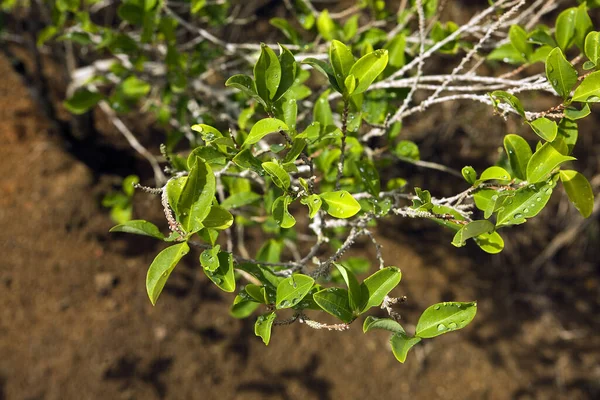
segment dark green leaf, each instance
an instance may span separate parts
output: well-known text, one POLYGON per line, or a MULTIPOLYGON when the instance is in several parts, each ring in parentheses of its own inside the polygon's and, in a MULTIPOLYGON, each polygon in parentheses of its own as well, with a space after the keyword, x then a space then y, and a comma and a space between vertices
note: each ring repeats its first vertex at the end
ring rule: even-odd
POLYGON ((525 118, 525 111, 519 99, 515 96, 507 92, 503 91, 495 91, 491 93, 492 98, 497 100, 501 100, 509 104, 512 108, 518 112, 518 114, 525 118))
POLYGON ((272 179, 274 184, 280 188, 285 191, 289 188, 291 182, 290 178, 288 174, 281 166, 274 162, 265 162, 261 164, 263 168, 272 179))
POLYGON ((514 48, 522 54, 524 58, 528 58, 532 53, 533 49, 530 43, 528 43, 527 37, 527 33, 521 26, 517 25, 512 25, 509 30, 509 37, 510 41, 514 48))
POLYGON ((526 175, 527 165, 532 155, 532 151, 527 141, 520 136, 511 134, 505 136, 504 141, 504 147, 506 151, 513 174, 518 178, 525 181, 527 179, 526 175))
POLYGON ((349 305, 354 314, 358 315, 362 312, 364 304, 367 299, 363 295, 362 289, 353 273, 340 264, 334 263, 334 265, 337 269, 342 277, 348 288, 349 298, 349 305))
POLYGON ((565 100, 569 97, 571 91, 577 82, 577 72, 570 62, 566 60, 561 49, 557 47, 549 53, 546 59, 546 75, 548 80, 559 95, 565 100))
POLYGON ((574 39, 575 35, 575 24, 577 9, 573 7, 563 11, 559 15, 556 21, 556 25, 555 34, 556 41, 559 47, 564 51, 570 47, 574 39))
POLYGON ((74 114, 79 115, 84 113, 88 111, 98 103, 103 97, 100 93, 96 92, 92 92, 86 89, 79 89, 67 100, 63 103, 66 109, 70 112, 74 114))
POLYGON ((221 251, 218 254, 219 267, 213 271, 207 269, 203 269, 204 272, 210 280, 214 283, 222 290, 226 292, 234 292, 236 284, 235 280, 233 262, 233 258, 230 253, 221 251))
POLYGON ((348 291, 340 288, 328 288, 315 293, 313 296, 314 301, 326 312, 338 318, 344 322, 349 323, 355 318, 349 304, 348 291))
POLYGON ((264 44, 261 44, 261 53, 254 67, 254 79, 258 95, 266 102, 268 103, 274 98, 281 81, 281 67, 280 62, 274 51, 264 44))
POLYGON ((343 92, 342 88, 338 84, 333 69, 330 64, 324 61, 318 59, 312 58, 307 58, 301 62, 310 65, 326 77, 327 77, 331 85, 337 92, 341 93, 343 92))
POLYGON ((251 192, 239 192, 241 193, 236 193, 224 200, 221 204, 222 207, 228 210, 230 209, 242 207, 253 203, 261 199, 263 197, 257 193, 251 192))
MULTIPOLYGON (((331 108, 328 100, 329 90, 326 90, 317 100, 314 105, 313 114, 313 118, 316 123, 320 124, 321 131, 323 130, 328 126, 333 124, 333 116, 331 108)), ((308 136, 307 139, 311 139, 308 136)), ((309 126, 307 130, 311 127, 309 126)))
POLYGON ((294 84, 297 74, 297 65, 295 59, 293 55, 287 48, 280 44, 280 54, 279 58, 281 73, 281 77, 275 94, 273 97, 274 102, 278 100, 284 96, 292 86, 294 84))
POLYGON ((259 307, 259 303, 254 302, 249 300, 244 300, 239 294, 234 300, 229 312, 232 317, 239 319, 247 318, 249 316, 259 307))
POLYGON ((282 280, 277 287, 276 300, 276 309, 290 308, 295 306, 302 301, 303 298, 307 295, 314 284, 314 279, 308 276, 300 274, 295 274, 282 280))

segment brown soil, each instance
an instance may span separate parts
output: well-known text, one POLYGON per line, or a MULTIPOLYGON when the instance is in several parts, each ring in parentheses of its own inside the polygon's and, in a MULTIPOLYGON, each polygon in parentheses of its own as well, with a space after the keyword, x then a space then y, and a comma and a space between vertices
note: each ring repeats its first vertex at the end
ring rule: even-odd
MULTIPOLYGON (((96 172, 65 148, 7 60, 0 58, 0 227, 0 399, 372 399, 591 399, 600 397, 599 310, 597 259, 583 254, 577 266, 558 258, 542 281, 532 283, 520 274, 536 254, 514 256, 521 247, 509 244, 508 257, 483 257, 476 248, 456 249, 449 245, 449 236, 433 225, 389 223, 380 233, 385 259, 402 267, 403 279, 397 295, 408 295, 408 302, 399 309, 409 330, 423 308, 439 300, 479 300, 479 312, 475 322, 463 331, 423 343, 411 353, 405 365, 397 363, 389 349, 386 332, 363 335, 359 322, 346 332, 315 331, 303 325, 276 328, 270 345, 266 348, 253 333, 252 321, 231 319, 226 312, 234 296, 219 292, 199 271, 192 257, 177 268, 157 306, 152 308, 144 289, 145 270, 162 245, 148 239, 107 234, 112 222, 99 202, 115 181, 113 176, 96 172)), ((157 200, 137 193, 135 209, 138 214, 160 216, 157 200)), ((525 237, 533 233, 526 227, 515 229, 525 237)), ((372 256, 372 247, 365 245, 363 251, 372 256)))

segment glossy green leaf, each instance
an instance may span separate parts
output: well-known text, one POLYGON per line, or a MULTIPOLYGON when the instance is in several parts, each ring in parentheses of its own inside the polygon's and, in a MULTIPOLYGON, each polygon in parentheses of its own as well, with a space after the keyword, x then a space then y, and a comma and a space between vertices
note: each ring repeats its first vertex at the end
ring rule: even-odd
POLYGON ((532 155, 527 166, 527 180, 531 183, 536 183, 542 181, 547 178, 552 171, 566 161, 575 160, 575 158, 570 156, 566 156, 562 154, 554 147, 552 143, 546 143, 532 155))
POLYGON ((300 274, 295 274, 282 280, 277 287, 276 298, 276 308, 279 309, 290 308, 295 306, 301 302, 303 298, 307 295, 315 283, 314 279, 306 275, 300 274))
POLYGON ((388 59, 388 52, 384 49, 380 49, 365 55, 358 60, 352 67, 348 73, 351 74, 356 78, 358 82, 354 91, 354 95, 364 92, 383 71, 387 65, 388 59))
POLYGON ((172 210, 174 211, 175 215, 179 215, 178 205, 179 199, 184 186, 188 178, 186 177, 180 177, 178 178, 173 178, 168 181, 166 185, 166 191, 168 202, 172 210))
POLYGON ((234 273, 233 258, 230 253, 221 251, 218 254, 219 267, 213 271, 207 269, 203 269, 204 272, 210 280, 214 283, 222 290, 226 292, 231 292, 235 291, 236 283, 234 273))
POLYGON ((279 132, 280 130, 287 131, 289 130, 288 126, 282 121, 278 119, 274 118, 266 118, 260 120, 254 124, 249 133, 243 145, 245 146, 257 143, 268 134, 279 132))
POLYGON ((344 81, 345 94, 348 96, 352 95, 356 89, 356 85, 357 81, 354 75, 348 75, 344 81))
POLYGON ((396 321, 392 319, 388 318, 379 318, 371 316, 367 316, 363 324, 363 334, 373 330, 377 329, 389 331, 393 333, 405 333, 404 328, 396 321))
POLYGON ((488 60, 493 60, 502 61, 506 63, 515 64, 522 64, 528 61, 511 43, 506 43, 495 48, 487 57, 488 60))
POLYGON ((494 229, 494 225, 490 221, 486 220, 479 220, 470 222, 462 227, 455 235, 452 241, 452 244, 457 247, 461 247, 464 246, 467 240, 478 236, 484 234, 492 232, 494 229))
POLYGON ((556 41, 559 47, 564 51, 569 48, 573 41, 575 36, 575 22, 577 11, 577 9, 573 7, 563 11, 559 15, 556 21, 555 34, 556 41))
POLYGON ((214 174, 208 164, 197 156, 194 166, 191 170, 181 192, 177 205, 177 209, 180 217, 180 221, 186 232, 191 233, 197 232, 203 227, 202 223, 204 219, 210 211, 210 205, 214 197, 216 189, 216 183, 214 174))
POLYGON ((226 199, 220 205, 227 210, 235 208, 239 208, 256 202, 262 198, 262 196, 256 193, 252 192, 239 192, 241 193, 236 193, 232 195, 226 199))
POLYGON ((284 121, 289 128, 294 132, 296 128, 297 110, 297 103, 295 99, 290 99, 288 100, 284 100, 282 104, 281 103, 283 113, 284 121))
POLYGON ((346 45, 339 41, 333 40, 331 43, 329 50, 329 56, 335 78, 340 88, 345 88, 345 80, 348 75, 350 70, 354 64, 355 60, 351 50, 346 45))
POLYGON ((364 304, 366 299, 363 295, 362 289, 358 282, 354 273, 347 269, 342 265, 334 263, 334 265, 342 277, 348 289, 349 301, 349 305, 351 309, 355 315, 359 315, 363 309, 364 304))
POLYGON ((292 202, 292 198, 288 195, 284 195, 277 198, 274 202, 272 207, 272 211, 273 217, 278 224, 283 228, 287 229, 293 227, 296 223, 295 218, 289 213, 288 208, 289 204, 292 202))
POLYGON ((257 173, 262 176, 264 175, 264 171, 262 167, 262 162, 258 158, 254 157, 249 149, 244 149, 235 156, 232 161, 238 166, 244 169, 249 169, 257 173))
POLYGON ((476 244, 484 251, 490 254, 496 254, 500 252, 504 249, 504 241, 498 232, 493 232, 489 233, 484 233, 478 236, 473 238, 476 244))
POLYGON ((600 71, 595 71, 597 72, 593 72, 586 77, 576 89, 573 95, 572 101, 577 102, 584 102, 591 103, 600 102, 600 71))
POLYGON ((255 325, 255 335, 262 338, 265 345, 268 345, 270 341, 271 335, 272 326, 276 316, 275 312, 269 312, 271 313, 260 315, 257 319, 255 325))
POLYGON ((333 114, 329 102, 327 98, 329 94, 329 90, 326 90, 317 100, 314 105, 313 114, 313 118, 316 123, 320 124, 321 131, 327 126, 333 125, 333 114))
POLYGON ((74 114, 79 115, 84 113, 88 111, 98 103, 104 97, 99 93, 90 91, 86 89, 78 89, 69 99, 63 102, 63 104, 68 111, 74 114))
POLYGON ((280 62, 274 51, 265 44, 261 44, 261 53, 254 67, 254 77, 257 93, 267 103, 275 97, 281 80, 281 67, 280 62))
POLYGON ((544 117, 541 117, 531 122, 530 125, 534 132, 540 137, 545 140, 550 142, 554 140, 558 132, 558 128, 557 123, 544 117))
POLYGON ((510 134, 505 136, 504 141, 504 146, 512 170, 515 177, 522 180, 527 180, 526 171, 528 162, 532 155, 532 151, 531 148, 525 139, 518 135, 510 134))
POLYGON ((406 359, 407 355, 411 348, 422 340, 420 337, 409 337, 404 333, 400 332, 391 336, 390 341, 391 348, 393 353, 395 357, 399 362, 404 363, 406 359))
POLYGON ((151 302, 155 306, 157 300, 160 295, 169 276, 182 257, 189 252, 189 245, 184 241, 183 243, 173 245, 162 250, 155 258, 149 268, 147 273, 146 284, 147 292, 151 302))
POLYGON ((491 93, 492 98, 503 101, 507 103, 520 115, 525 119, 525 111, 519 99, 515 96, 507 92, 503 91, 495 91, 491 93))
POLYGON ((472 185, 476 182, 477 178, 477 174, 474 168, 470 166, 466 166, 462 168, 461 172, 463 177, 468 183, 472 185))
POLYGON ((576 143, 578 138, 578 127, 577 122, 564 118, 558 123, 558 137, 564 140, 567 145, 568 149, 568 153, 571 154, 576 143))
POLYGON ((532 54, 533 50, 532 45, 528 42, 527 33, 521 26, 517 25, 512 25, 509 30, 509 37, 510 41, 514 48, 522 54, 526 59, 532 54))
POLYGON ((271 162, 265 162, 261 164, 263 168, 272 179, 274 184, 280 188, 286 191, 289 187, 291 182, 289 175, 279 164, 269 161, 271 162))
POLYGON ((531 218, 538 214, 544 207, 548 201, 552 193, 552 189, 555 183, 550 179, 550 183, 546 182, 542 182, 535 184, 531 184, 517 190, 513 196, 506 199, 503 204, 497 215, 496 225, 497 227, 521 224, 527 221, 526 219, 531 218))
POLYGON ((265 286, 258 285, 254 284, 248 284, 244 287, 244 291, 254 300, 260 303, 264 304, 268 304, 270 302, 269 301, 266 295, 265 286))
POLYGON ((565 117, 571 120, 576 120, 584 118, 588 116, 591 112, 590 108, 588 103, 584 103, 584 105, 581 110, 579 110, 573 106, 566 107, 564 111, 565 115, 565 117))
POLYGON ((475 187, 481 183, 491 180, 505 181, 509 181, 511 178, 510 174, 503 168, 497 166, 493 166, 487 168, 480 176, 475 183, 475 187))
POLYGON ((283 163, 287 163, 295 161, 302 152, 306 146, 306 141, 304 138, 300 138, 296 137, 293 141, 290 149, 283 159, 283 163))
POLYGON ((399 268, 393 267, 384 267, 365 279, 361 285, 361 289, 363 293, 363 296, 366 300, 363 311, 373 307, 381 305, 385 297, 393 288, 397 286, 401 279, 402 274, 399 268))
POLYGON ((110 229, 110 232, 124 232, 153 237, 161 240, 165 240, 165 237, 154 224, 144 220, 131 220, 122 224, 115 226, 110 229))
POLYGON ((590 184, 583 174, 573 170, 562 170, 560 173, 560 178, 567 194, 570 200, 583 217, 586 218, 592 214, 594 206, 594 195, 590 184))
POLYGON ((284 46, 280 44, 280 54, 279 59, 281 71, 281 77, 275 94, 273 97, 274 102, 282 98, 288 91, 294 83, 297 75, 298 69, 295 59, 292 53, 284 46))
POLYGON ((223 230, 229 228, 233 223, 233 216, 228 210, 221 206, 217 205, 212 205, 208 214, 202 222, 204 227, 219 230, 223 230))
POLYGON ((360 160, 355 163, 356 170, 356 174, 357 178, 361 181, 365 188, 370 194, 378 199, 381 187, 379 174, 377 168, 373 164, 373 163, 367 160, 360 160))
POLYGON ((361 207, 360 205, 349 192, 342 190, 343 191, 327 192, 320 194, 320 196, 323 201, 323 208, 328 214, 336 218, 350 218, 360 211, 361 207))
POLYGON ((576 45, 580 50, 584 50, 586 36, 593 28, 593 23, 588 14, 586 2, 582 2, 577 8, 577 11, 575 17, 575 29, 574 40, 576 45))
POLYGON ((477 310, 477 306, 476 302, 446 302, 433 305, 427 308, 420 317, 416 327, 416 336, 423 338, 432 338, 451 331, 462 329, 472 321, 476 314, 477 310))
POLYGON ((220 251, 220 245, 217 244, 212 248, 204 250, 201 254, 199 259, 202 267, 207 270, 214 273, 218 269, 220 265, 218 255, 220 251))
MULTIPOLYGON (((259 96, 258 95, 254 80, 249 76, 241 74, 231 76, 226 82, 225 85, 228 87, 233 87, 241 91, 247 95, 254 98, 259 96)), ((260 100, 264 103, 264 101, 260 100)))
POLYGON ((322 204, 322 200, 321 199, 318 195, 314 194, 311 195, 300 199, 301 204, 308 206, 309 210, 309 218, 314 218, 317 213, 320 209, 322 204))
POLYGON ((313 296, 314 301, 326 312, 338 318, 344 322, 347 323, 351 322, 355 317, 349 304, 349 298, 348 291, 341 288, 328 288, 315 293, 313 296))
POLYGON ((584 49, 586 57, 595 65, 598 65, 600 62, 600 32, 596 31, 592 31, 586 36, 584 49))
POLYGON ((560 48, 557 47, 549 53, 546 59, 546 75, 548 80, 557 93, 565 100, 569 97, 571 91, 577 82, 577 72, 570 62, 566 60, 563 53, 560 48))
POLYGON ((406 39, 404 34, 398 34, 383 47, 388 50, 389 58, 389 63, 392 67, 399 68, 405 65, 405 57, 406 39))

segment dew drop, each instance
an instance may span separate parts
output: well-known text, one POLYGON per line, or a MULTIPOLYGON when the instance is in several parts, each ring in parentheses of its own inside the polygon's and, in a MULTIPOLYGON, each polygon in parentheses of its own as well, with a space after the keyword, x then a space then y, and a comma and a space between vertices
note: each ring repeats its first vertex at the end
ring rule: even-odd
POLYGON ((438 305, 434 306, 435 311, 436 310, 439 310, 440 309, 440 305, 438 305))
POLYGON ((527 208, 526 207, 523 211, 525 212, 523 213, 527 213, 525 214, 529 213, 529 209, 527 208))
POLYGON ((447 326, 443 324, 439 324, 437 327, 438 332, 439 331, 443 331, 447 329, 446 327, 447 326))
POLYGON ((516 213, 514 216, 515 219, 520 219, 524 216, 520 213, 516 213))
POLYGON ((455 322, 451 322, 450 324, 449 322, 448 328, 451 329, 455 329, 457 328, 457 324, 455 322))

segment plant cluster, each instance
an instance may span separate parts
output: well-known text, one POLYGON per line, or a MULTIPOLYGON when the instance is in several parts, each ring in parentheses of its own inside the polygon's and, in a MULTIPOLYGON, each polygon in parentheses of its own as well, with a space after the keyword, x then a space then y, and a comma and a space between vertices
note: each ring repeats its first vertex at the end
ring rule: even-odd
MULTIPOLYGON (((249 317, 259 310, 254 332, 269 344, 272 326, 300 322, 316 329, 346 330, 359 316, 375 308, 385 309, 388 318, 366 317, 363 330, 384 329, 392 332, 391 347, 400 363, 417 342, 465 327, 476 316, 476 302, 447 302, 432 305, 423 312, 412 335, 403 329, 395 305, 404 299, 389 295, 402 279, 399 267, 386 265, 374 232, 378 220, 397 216, 432 220, 455 233, 451 244, 462 247, 470 239, 486 253, 499 253, 505 245, 500 233, 537 215, 547 204, 559 181, 577 209, 585 218, 592 213, 594 198, 589 181, 580 173, 567 167, 578 138, 578 121, 590 114, 590 104, 600 101, 600 33, 595 31, 587 8, 599 6, 592 0, 562 11, 551 28, 539 21, 557 6, 551 1, 498 0, 463 24, 439 21, 439 2, 432 0, 407 1, 395 15, 385 8, 385 2, 360 0, 355 10, 366 10, 370 21, 362 26, 359 11, 350 16, 317 11, 309 1, 286 2, 298 18, 295 24, 277 17, 270 21, 287 37, 288 43, 275 46, 228 43, 193 23, 198 20, 217 25, 227 24, 228 3, 204 1, 176 2, 132 0, 123 2, 117 12, 122 24, 104 26, 93 22, 92 12, 101 2, 52 1, 52 22, 38 35, 40 47, 53 36, 104 56, 73 72, 73 94, 64 104, 73 113, 85 113, 98 103, 138 151, 153 164, 157 188, 135 186, 159 196, 170 231, 164 235, 154 223, 139 219, 124 221, 110 230, 150 236, 168 243, 148 268, 146 287, 151 303, 155 305, 172 271, 193 246, 201 251, 198 261, 207 277, 224 292, 236 292, 230 312, 236 319, 249 317), (421 159, 418 145, 401 137, 403 120, 438 103, 459 100, 483 102, 503 118, 513 114, 527 124, 538 139, 533 146, 520 135, 506 134, 498 162, 480 172, 466 165, 461 172, 421 159), (117 117, 140 105, 171 129, 162 148, 166 172, 117 117), (425 188, 410 188, 410 177, 393 176, 395 162, 406 162, 464 177, 466 183, 455 196, 438 198, 425 188), (375 245, 378 269, 359 282, 357 275, 367 273, 370 264, 359 258, 345 257, 345 253, 362 236, 375 245), (558 104, 549 110, 526 111, 517 95, 531 90, 555 95, 558 104), (433 56, 461 56, 458 65, 448 74, 426 75, 423 67, 433 56), (265 240, 253 258, 244 244, 244 231, 258 226, 265 240), (514 64, 512 72, 495 78, 476 74, 481 64, 514 64), (205 80, 215 72, 215 64, 224 65, 219 71, 230 74, 223 89, 210 89, 205 80), (314 85, 307 85, 312 70, 323 76, 324 86, 313 94, 314 85), (535 63, 545 64, 545 74, 518 77, 535 63), (340 320, 332 325, 317 321, 320 311, 340 320), (309 234, 307 246, 295 244, 309 234), (252 77, 244 72, 249 62, 253 68, 252 77), (387 32, 381 28, 391 21, 395 24, 387 32), (178 150, 185 139, 190 149, 178 150), (428 93, 418 102, 416 92, 428 93)), ((129 183, 112 204, 130 211, 129 183)))

